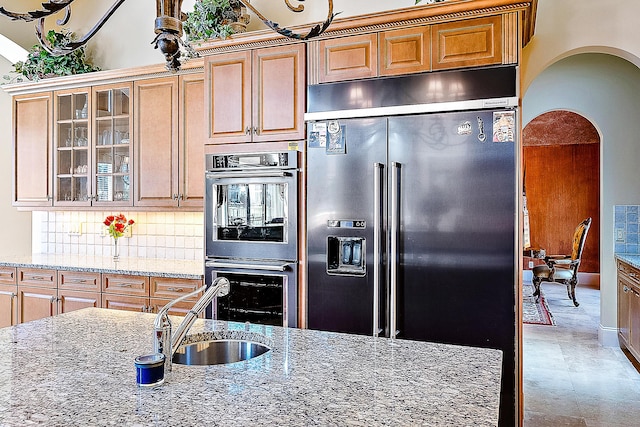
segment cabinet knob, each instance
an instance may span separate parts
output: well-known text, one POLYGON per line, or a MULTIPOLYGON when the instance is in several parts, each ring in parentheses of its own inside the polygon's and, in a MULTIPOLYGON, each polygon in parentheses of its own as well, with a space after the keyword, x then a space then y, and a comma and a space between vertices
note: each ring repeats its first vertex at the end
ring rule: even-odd
POLYGON ((57 297, 53 296, 50 299, 50 303, 52 304, 56 302, 58 299, 57 297))
POLYGON ((257 127, 253 127, 253 134, 255 135, 259 135, 259 129, 257 127))
POLYGON ((245 130, 245 134, 248 135, 250 135, 252 131, 252 128, 248 126, 247 126, 245 130))
POLYGON ((624 293, 628 293, 630 289, 625 285, 624 287, 623 285, 623 291, 624 293))

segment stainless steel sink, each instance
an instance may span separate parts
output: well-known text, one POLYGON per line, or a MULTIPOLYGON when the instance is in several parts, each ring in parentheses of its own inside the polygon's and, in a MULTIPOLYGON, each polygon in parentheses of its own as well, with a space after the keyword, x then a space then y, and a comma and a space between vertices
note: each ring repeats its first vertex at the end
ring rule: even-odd
POLYGON ((268 346, 256 342, 244 340, 233 340, 226 339, 222 340, 213 340, 197 342, 185 345, 179 347, 173 357, 172 362, 177 364, 190 365, 205 365, 224 364, 245 361, 259 356, 271 350, 268 346))

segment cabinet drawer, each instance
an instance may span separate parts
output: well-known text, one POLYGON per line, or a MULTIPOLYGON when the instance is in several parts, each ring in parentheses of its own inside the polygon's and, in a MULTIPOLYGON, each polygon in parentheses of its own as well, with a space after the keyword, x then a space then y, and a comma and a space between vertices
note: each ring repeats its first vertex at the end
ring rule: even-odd
POLYGON ((100 291, 101 287, 100 280, 100 273, 94 272, 58 271, 58 289, 69 289, 85 291, 100 291))
POLYGON ((17 281, 16 280, 16 268, 14 267, 0 267, 0 284, 5 285, 16 285, 17 281))
POLYGON ((640 285, 640 270, 639 270, 624 262, 618 260, 618 274, 620 275, 629 281, 636 284, 636 285, 640 285))
MULTIPOLYGON (((150 296, 156 298, 174 299, 185 295, 196 290, 203 285, 203 280, 191 279, 163 278, 164 277, 151 277, 150 282, 150 296)), ((203 292, 201 292, 197 295, 189 299, 195 301, 201 296, 203 292)))
POLYGON ((102 274, 102 292, 124 295, 144 296, 149 297, 149 278, 145 276, 122 275, 116 274, 102 274))
POLYGON ((22 286, 27 285, 32 286, 57 288, 57 274, 56 270, 40 269, 17 269, 18 279, 18 285, 22 286))

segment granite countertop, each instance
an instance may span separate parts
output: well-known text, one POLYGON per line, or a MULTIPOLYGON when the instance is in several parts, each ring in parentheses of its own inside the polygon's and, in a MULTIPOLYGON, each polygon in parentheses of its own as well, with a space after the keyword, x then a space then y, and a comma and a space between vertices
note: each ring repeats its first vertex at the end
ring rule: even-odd
POLYGON ((202 279, 204 275, 204 261, 141 258, 123 257, 116 262, 109 256, 71 255, 49 254, 33 254, 27 256, 5 257, 0 258, 0 266, 4 266, 28 268, 41 268, 72 271, 88 271, 105 273, 179 278, 184 279, 202 279))
POLYGON ((0 426, 20 426, 38 423, 49 426, 84 425, 224 426, 269 425, 304 426, 314 425, 387 426, 496 426, 498 416, 502 352, 496 350, 268 326, 198 320, 192 329, 193 334, 213 330, 223 335, 235 331, 261 334, 272 346, 272 350, 247 362, 209 366, 176 365, 160 387, 144 388, 136 386, 134 357, 150 352, 154 314, 88 308, 81 310, 0 329, 0 426))
POLYGON ((633 267, 640 269, 640 254, 615 254, 615 258, 625 262, 633 267))

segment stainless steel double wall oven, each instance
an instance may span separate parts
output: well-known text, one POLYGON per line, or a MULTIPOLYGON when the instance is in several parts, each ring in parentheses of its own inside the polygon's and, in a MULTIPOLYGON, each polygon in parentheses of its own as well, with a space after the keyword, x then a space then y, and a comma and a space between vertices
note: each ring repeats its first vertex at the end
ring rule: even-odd
POLYGON ((218 277, 227 277, 231 283, 231 290, 227 296, 216 299, 207 317, 218 319, 285 326, 297 326, 297 298, 298 224, 297 218, 299 169, 297 151, 273 153, 223 154, 210 154, 206 155, 205 234, 205 280, 209 285, 218 277))

